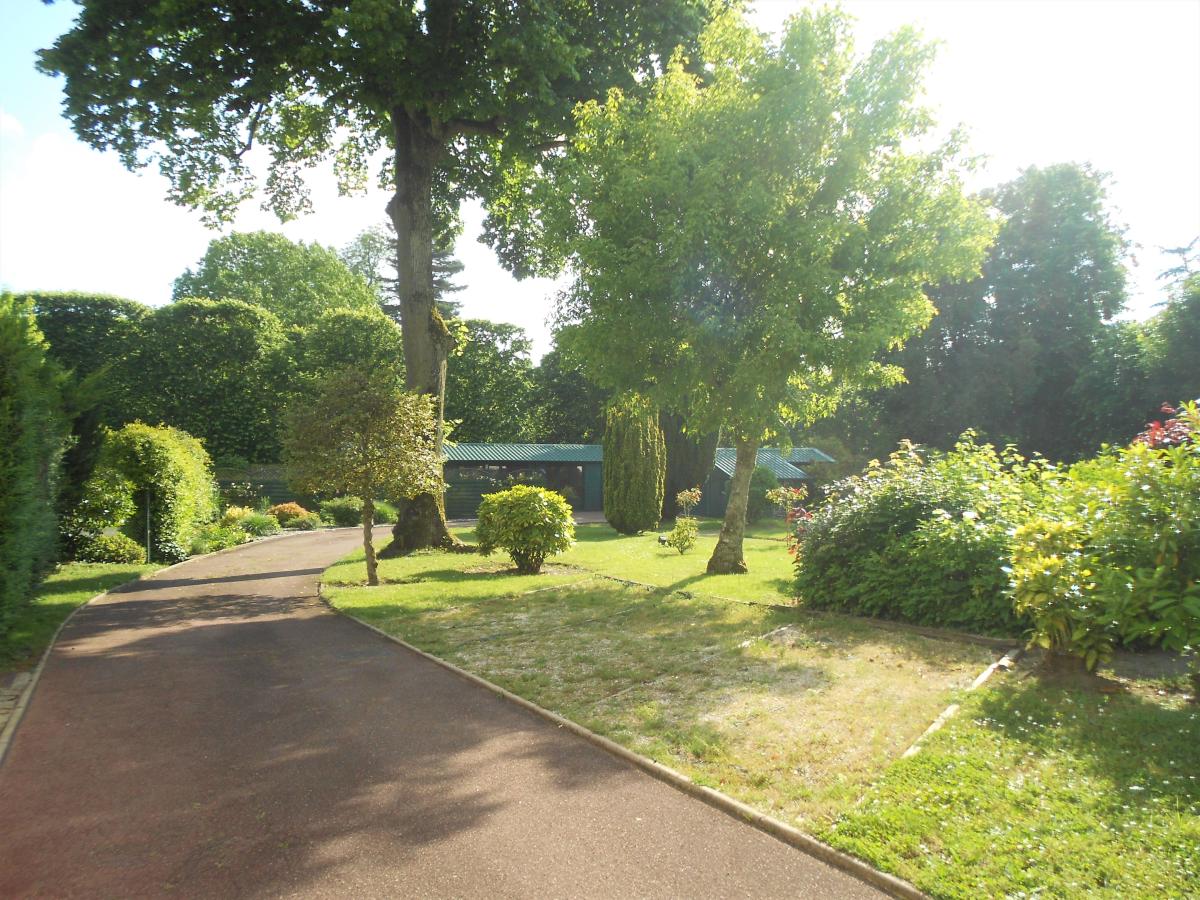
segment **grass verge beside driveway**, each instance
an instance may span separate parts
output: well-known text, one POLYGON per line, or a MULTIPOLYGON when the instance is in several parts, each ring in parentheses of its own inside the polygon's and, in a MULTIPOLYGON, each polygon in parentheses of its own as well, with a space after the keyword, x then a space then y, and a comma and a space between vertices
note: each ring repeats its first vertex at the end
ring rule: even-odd
POLYGON ((35 665, 58 627, 73 610, 98 594, 160 568, 158 564, 67 563, 49 575, 38 588, 32 600, 18 611, 10 627, 0 638, 0 672, 35 665))

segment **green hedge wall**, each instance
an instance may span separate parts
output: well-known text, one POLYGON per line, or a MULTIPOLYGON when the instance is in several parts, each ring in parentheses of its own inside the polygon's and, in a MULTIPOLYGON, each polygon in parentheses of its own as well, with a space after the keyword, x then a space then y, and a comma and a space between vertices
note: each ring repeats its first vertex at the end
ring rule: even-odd
POLYGON ((200 441, 179 429, 135 422, 109 433, 106 438, 95 478, 114 472, 129 481, 135 511, 123 525, 123 531, 133 539, 145 544, 148 518, 150 535, 150 557, 152 561, 178 561, 186 558, 192 540, 201 526, 215 519, 217 507, 211 462, 200 441))
POLYGON ((0 294, 0 635, 6 631, 14 611, 27 601, 35 582, 55 562, 57 521, 54 512, 61 457, 69 430, 62 408, 63 374, 48 357, 44 339, 37 326, 30 301, 0 294))

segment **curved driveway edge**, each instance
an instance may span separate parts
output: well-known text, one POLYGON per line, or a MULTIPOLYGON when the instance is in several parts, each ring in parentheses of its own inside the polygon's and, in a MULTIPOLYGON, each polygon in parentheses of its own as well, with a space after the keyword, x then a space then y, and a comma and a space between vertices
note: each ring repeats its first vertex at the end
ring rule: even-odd
POLYGON ((0 774, 0 896, 254 896, 871 897, 878 891, 634 769, 580 738, 327 610, 315 596, 320 571, 357 546, 357 533, 306 533, 187 563, 137 582, 81 608, 59 637, 0 774))

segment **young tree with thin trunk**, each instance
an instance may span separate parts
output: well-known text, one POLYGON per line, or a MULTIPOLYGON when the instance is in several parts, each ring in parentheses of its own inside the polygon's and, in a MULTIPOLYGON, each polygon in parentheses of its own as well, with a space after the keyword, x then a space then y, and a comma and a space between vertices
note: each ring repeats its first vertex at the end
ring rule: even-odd
POLYGON ((368 584, 378 585, 377 565, 372 536, 375 500, 409 498, 425 493, 442 494, 441 463, 433 398, 404 391, 394 375, 377 375, 360 368, 342 370, 324 378, 314 400, 298 400, 287 410, 284 455, 291 482, 298 490, 309 493, 352 494, 363 499, 362 524, 368 584))
POLYGON ((716 573, 745 572, 742 545, 750 483, 760 445, 789 426, 830 413, 845 389, 897 377, 876 362, 878 355, 924 327, 934 313, 925 286, 975 274, 994 230, 982 206, 964 195, 955 169, 956 142, 922 152, 911 148, 932 124, 916 98, 931 51, 907 29, 877 44, 863 60, 854 59, 847 18, 834 10, 794 17, 776 44, 748 27, 737 13, 722 14, 702 35, 697 78, 678 56, 642 101, 613 91, 606 102, 581 106, 567 200, 548 217, 543 241, 570 260, 578 279, 560 311, 572 344, 601 386, 642 392, 666 409, 687 410, 690 429, 701 435, 718 429, 737 449, 725 521, 707 570, 716 573))
MULTIPOLYGON (((480 196, 490 205, 486 231, 504 259, 519 269, 525 232, 538 218, 511 198, 547 178, 559 164, 576 103, 601 96, 611 85, 637 91, 678 45, 691 43, 713 5, 706 0, 509 2, 498 0, 373 0, 180 3, 173 0, 83 0, 75 26, 40 56, 42 71, 66 76, 66 112, 81 139, 97 149, 115 149, 129 169, 155 164, 170 181, 172 199, 225 222, 258 187, 248 159, 256 146, 270 155, 265 202, 284 220, 309 209, 303 170, 330 159, 344 193, 365 189, 378 151, 391 156, 384 180, 393 193, 386 209, 396 230, 400 314, 408 389, 432 397, 439 426, 443 412, 447 357, 453 338, 437 309, 433 270, 434 236, 455 218, 461 199, 480 196)), ((441 495, 423 494, 403 506, 394 533, 393 552, 456 543, 447 528, 441 495)))

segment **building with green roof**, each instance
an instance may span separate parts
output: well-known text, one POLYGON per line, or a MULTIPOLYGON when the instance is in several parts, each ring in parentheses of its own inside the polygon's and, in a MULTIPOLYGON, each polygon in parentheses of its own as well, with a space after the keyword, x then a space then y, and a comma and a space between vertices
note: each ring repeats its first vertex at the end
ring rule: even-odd
MULTIPOLYGON (((449 518, 471 518, 475 516, 482 496, 521 483, 540 485, 562 493, 577 511, 601 511, 603 507, 602 478, 602 444, 457 443, 445 446, 446 513, 449 518)), ((795 448, 787 457, 774 447, 758 450, 757 465, 767 467, 782 484, 798 485, 809 479, 809 475, 795 464, 802 459, 808 462, 833 462, 832 458, 814 448, 795 448)), ((705 498, 696 513, 707 516, 723 516, 736 459, 736 449, 723 447, 716 450, 714 467, 703 488, 705 498)))

